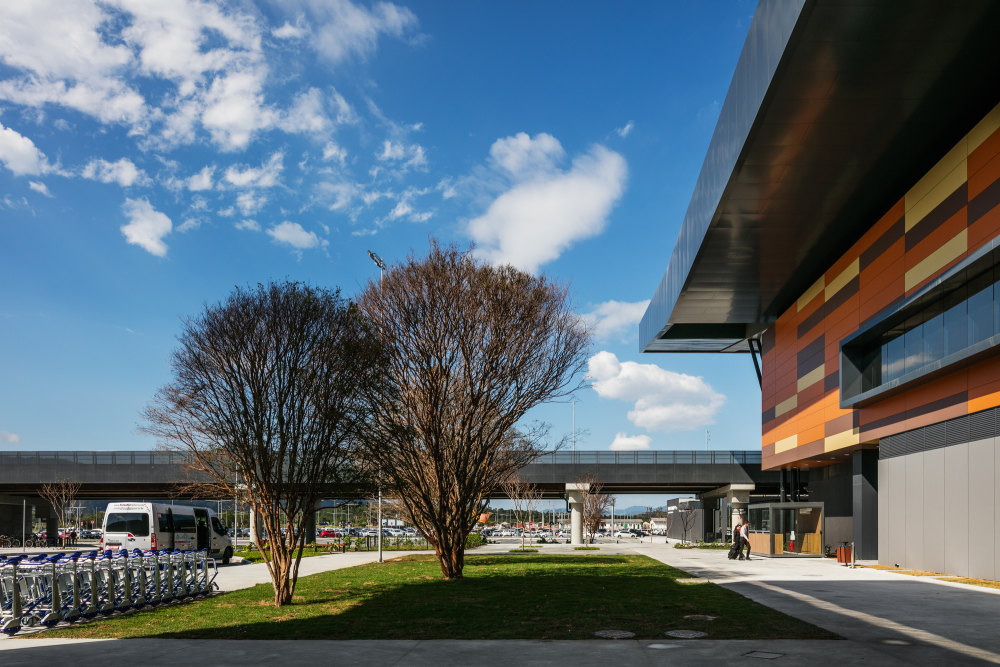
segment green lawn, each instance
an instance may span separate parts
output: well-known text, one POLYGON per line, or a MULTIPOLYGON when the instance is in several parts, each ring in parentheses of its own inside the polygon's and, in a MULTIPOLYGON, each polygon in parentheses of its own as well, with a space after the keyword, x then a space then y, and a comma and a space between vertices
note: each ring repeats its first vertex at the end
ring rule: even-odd
POLYGON ((38 637, 101 638, 144 637, 238 639, 592 639, 596 629, 625 629, 636 633, 638 638, 662 638, 665 630, 684 628, 707 631, 713 639, 836 638, 832 634, 753 602, 733 592, 711 584, 680 585, 674 580, 687 574, 641 555, 467 555, 464 579, 445 582, 432 555, 413 555, 380 565, 372 564, 318 574, 300 579, 296 590, 295 605, 273 608, 271 585, 262 585, 200 601, 42 633, 38 637), (704 614, 719 617, 713 622, 683 620, 687 614, 704 614))

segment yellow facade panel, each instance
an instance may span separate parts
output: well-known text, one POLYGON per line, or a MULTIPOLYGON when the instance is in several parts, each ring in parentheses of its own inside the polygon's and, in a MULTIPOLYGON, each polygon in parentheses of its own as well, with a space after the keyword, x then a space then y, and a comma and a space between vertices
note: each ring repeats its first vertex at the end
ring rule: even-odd
POLYGON ((860 267, 860 258, 856 258, 850 265, 830 282, 825 288, 824 299, 828 300, 852 280, 859 275, 860 267))
POLYGON ((790 398, 777 404, 775 408, 775 416, 778 417, 796 408, 797 406, 797 395, 795 395, 790 398))
POLYGON ((998 105, 979 123, 971 130, 967 136, 967 149, 969 154, 977 148, 996 131, 1000 128, 1000 105, 998 105))
POLYGON ((829 452, 858 444, 860 442, 859 429, 856 428, 829 436, 824 439, 824 452, 829 452))
POLYGON ((825 364, 822 364, 797 380, 797 391, 800 392, 819 381, 823 380, 825 376, 825 364))
POLYGON ((803 310, 816 296, 824 290, 825 284, 825 276, 821 276, 797 301, 797 306, 799 311, 803 310))
POLYGON ((917 264, 905 272, 905 290, 908 291, 928 278, 952 261, 958 258, 968 250, 967 238, 968 234, 968 229, 962 229, 958 234, 917 264))
POLYGON ((775 455, 795 448, 797 445, 798 436, 796 434, 776 442, 774 446, 775 455))
POLYGON ((911 204, 910 195, 906 194, 905 230, 908 231, 968 180, 967 165, 965 158, 947 174, 920 199, 915 201, 911 204))

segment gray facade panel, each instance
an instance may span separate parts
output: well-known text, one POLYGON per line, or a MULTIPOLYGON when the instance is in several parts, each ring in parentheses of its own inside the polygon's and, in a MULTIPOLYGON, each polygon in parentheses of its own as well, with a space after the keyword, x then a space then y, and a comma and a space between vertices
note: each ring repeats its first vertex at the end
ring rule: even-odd
POLYGON ((904 518, 905 532, 903 538, 905 559, 897 562, 906 567, 913 567, 922 560, 923 536, 927 533, 923 521, 923 512, 914 510, 922 507, 924 499, 924 457, 920 455, 905 457, 905 482, 906 486, 904 518))
POLYGON ((968 520, 969 504, 968 499, 969 465, 968 444, 961 444, 948 448, 945 452, 944 474, 945 478, 945 522, 944 526, 945 554, 945 571, 950 574, 968 577, 969 555, 969 541, 968 520))
POLYGON ((995 580, 993 551, 980 546, 994 543, 995 536, 996 508, 994 502, 994 439, 990 439, 969 443, 969 509, 968 522, 970 539, 969 560, 969 574, 973 577, 995 580))
POLYGON ((906 471, 904 463, 889 467, 889 477, 891 481, 891 495, 889 503, 889 538, 888 563, 898 563, 902 564, 905 559, 905 545, 906 529, 905 525, 906 481, 906 471))
POLYGON ((878 525, 878 554, 882 562, 888 562, 890 558, 890 538, 889 534, 890 518, 890 506, 889 499, 893 489, 889 472, 889 462, 881 460, 878 463, 878 478, 879 482, 878 507, 879 520, 878 525))
POLYGON ((920 569, 937 572, 945 572, 945 540, 935 539, 931 536, 942 535, 947 518, 944 503, 945 487, 943 474, 945 453, 942 449, 916 454, 924 459, 923 504, 923 529, 919 535, 926 536, 920 540, 923 544, 923 564, 920 569))

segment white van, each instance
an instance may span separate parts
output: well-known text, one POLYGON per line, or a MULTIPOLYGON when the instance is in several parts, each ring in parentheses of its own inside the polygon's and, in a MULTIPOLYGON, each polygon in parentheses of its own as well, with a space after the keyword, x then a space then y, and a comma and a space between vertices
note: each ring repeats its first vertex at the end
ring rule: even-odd
POLYGON ((212 509, 145 502, 114 502, 108 504, 104 517, 102 548, 112 550, 157 549, 199 550, 207 548, 211 556, 221 559, 223 563, 228 563, 233 553, 232 543, 224 527, 212 509))

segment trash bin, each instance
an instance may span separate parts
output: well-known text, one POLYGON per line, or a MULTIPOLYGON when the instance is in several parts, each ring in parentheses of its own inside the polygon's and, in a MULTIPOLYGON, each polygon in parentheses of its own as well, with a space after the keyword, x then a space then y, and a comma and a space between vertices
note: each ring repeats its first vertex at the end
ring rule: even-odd
POLYGON ((850 565, 852 558, 852 547, 846 543, 836 547, 837 562, 846 565, 850 565))

